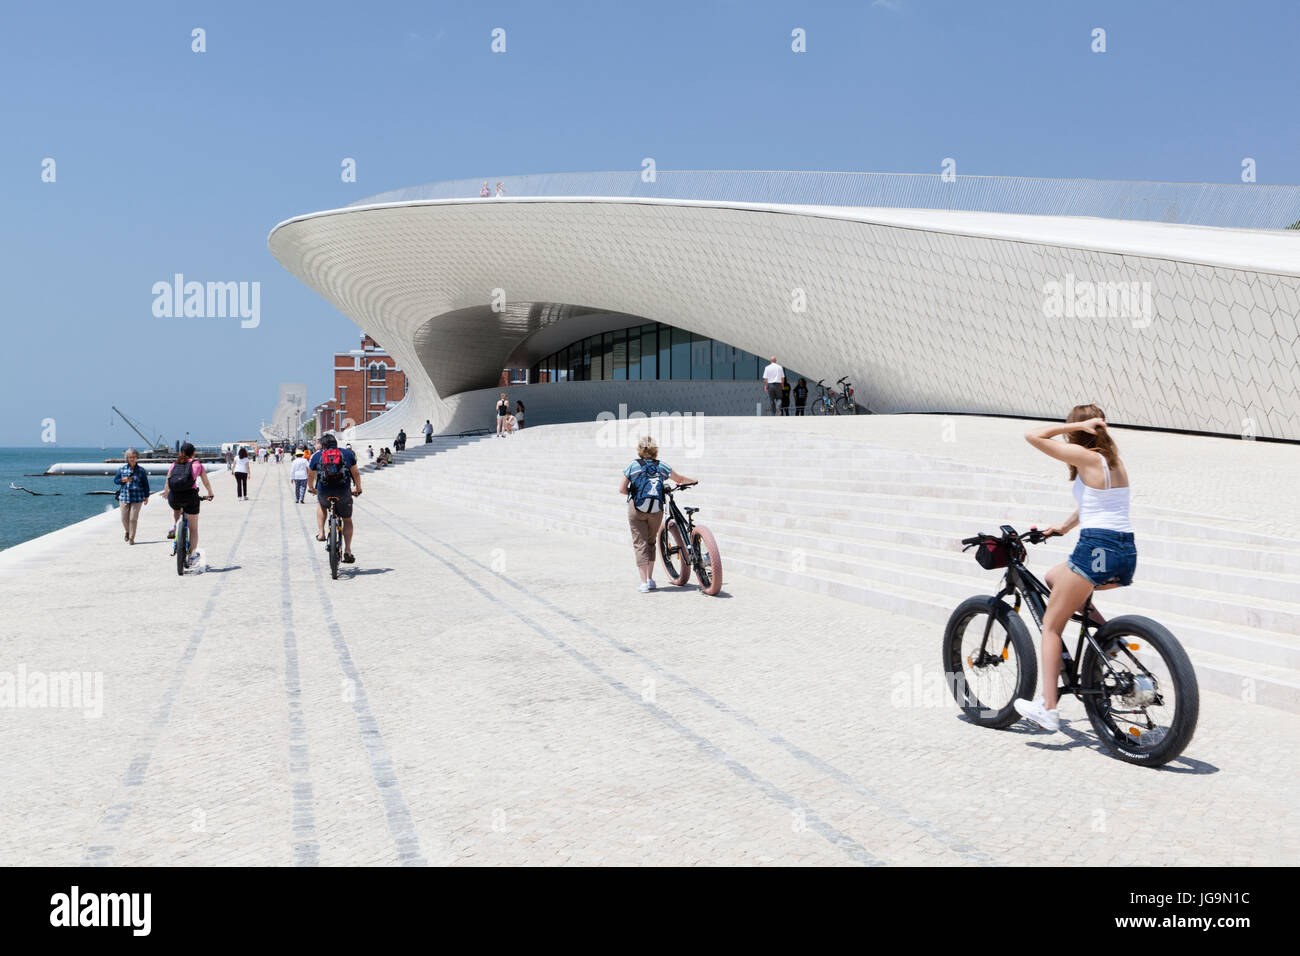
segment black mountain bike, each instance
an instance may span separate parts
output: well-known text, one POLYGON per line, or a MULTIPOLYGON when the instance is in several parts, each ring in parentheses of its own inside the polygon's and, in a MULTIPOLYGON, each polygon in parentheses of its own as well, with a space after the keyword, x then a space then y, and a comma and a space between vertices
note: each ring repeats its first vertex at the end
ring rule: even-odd
POLYGON ((337 579, 339 565, 341 558, 344 539, 343 519, 337 515, 335 506, 338 501, 338 497, 327 497, 329 505, 325 520, 326 530, 326 548, 329 558, 330 573, 332 579, 337 579))
MULTIPOLYGON (((1164 626, 1144 616, 1126 615, 1098 625, 1090 597, 1071 620, 1081 624, 1076 651, 1071 655, 1064 636, 1060 693, 1079 697, 1101 742, 1114 756, 1131 763, 1157 767, 1177 757, 1191 740, 1199 717, 1199 690, 1193 667, 1179 642, 1164 626)), ((985 727, 1008 728, 1021 718, 1012 705, 1017 698, 1034 699, 1038 676, 1036 650, 1019 612, 1023 600, 1040 631, 1050 589, 1025 567, 1025 542, 1037 545, 1049 537, 1034 527, 1024 536, 1004 524, 1000 538, 983 533, 963 540, 964 550, 975 547, 977 560, 985 569, 1007 568, 1002 587, 996 595, 969 597, 951 615, 944 635, 943 658, 946 680, 959 706, 971 721, 985 727), (1014 595, 1014 606, 1003 600, 1014 595)))
POLYGON ((693 516, 699 509, 694 507, 678 508, 673 497, 674 493, 693 486, 696 482, 674 486, 664 485, 665 514, 658 541, 662 560, 673 584, 680 587, 688 583, 692 569, 696 572, 702 594, 717 595, 722 587, 723 575, 721 557, 713 534, 707 527, 694 525, 693 516))

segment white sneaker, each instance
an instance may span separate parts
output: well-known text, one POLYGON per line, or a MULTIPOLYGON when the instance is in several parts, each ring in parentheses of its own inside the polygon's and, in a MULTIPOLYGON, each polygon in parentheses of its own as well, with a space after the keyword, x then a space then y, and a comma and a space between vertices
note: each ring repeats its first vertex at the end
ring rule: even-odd
POLYGON ((1023 699, 1017 699, 1013 702, 1013 706, 1020 715, 1036 724, 1045 730, 1052 732, 1058 732, 1060 728, 1060 718, 1058 709, 1045 709, 1043 697, 1038 697, 1033 702, 1023 699))
POLYGON ((652 578, 647 580, 648 590, 652 591, 657 589, 657 584, 652 578))
POLYGON ((651 581, 643 581, 638 588, 639 593, 647 593, 654 589, 651 581))

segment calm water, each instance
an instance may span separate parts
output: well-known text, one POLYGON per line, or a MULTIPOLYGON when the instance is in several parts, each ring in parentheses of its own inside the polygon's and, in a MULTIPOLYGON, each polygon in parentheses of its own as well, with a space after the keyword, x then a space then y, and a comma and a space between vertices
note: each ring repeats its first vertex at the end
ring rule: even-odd
MULTIPOLYGON (((116 506, 116 498, 85 493, 94 490, 115 490, 111 476, 81 477, 26 477, 30 474, 39 474, 54 462, 98 462, 113 455, 113 451, 96 448, 39 447, 35 448, 0 448, 0 550, 69 525, 116 506), (10 482, 43 494, 38 497, 10 489, 10 482)), ((151 478, 151 488, 158 489, 151 478)))

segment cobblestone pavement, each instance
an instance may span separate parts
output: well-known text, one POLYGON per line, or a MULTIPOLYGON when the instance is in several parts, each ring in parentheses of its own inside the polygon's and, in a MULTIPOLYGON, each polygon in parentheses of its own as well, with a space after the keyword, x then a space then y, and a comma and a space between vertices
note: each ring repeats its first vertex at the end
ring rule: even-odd
POLYGON ((1122 764, 1101 752, 1078 702, 1066 701, 1067 733, 983 730, 964 723, 939 679, 939 635, 933 625, 735 576, 713 600, 687 588, 637 594, 631 548, 546 533, 413 499, 375 475, 357 505, 357 565, 330 581, 310 508, 293 504, 287 466, 255 468, 252 502, 237 502, 224 474, 200 524, 209 570, 178 578, 168 557, 164 507, 148 506, 137 547, 122 544, 115 515, 99 516, 54 540, 0 554, 6 613, 0 623, 1 673, 101 672, 103 717, 68 706, 0 709, 0 864, 711 864, 1296 864, 1297 716, 1205 693, 1198 732, 1186 758, 1159 771, 1122 764))

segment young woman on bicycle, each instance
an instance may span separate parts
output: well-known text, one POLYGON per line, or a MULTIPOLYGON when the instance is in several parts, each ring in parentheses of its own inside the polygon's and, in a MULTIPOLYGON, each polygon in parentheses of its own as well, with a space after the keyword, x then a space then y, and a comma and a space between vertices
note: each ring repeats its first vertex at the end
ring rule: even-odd
POLYGON ((1060 729, 1057 692, 1062 656, 1062 632, 1070 617, 1080 610, 1093 591, 1129 585, 1133 579, 1137 556, 1129 513, 1130 491, 1128 474, 1106 427, 1104 412, 1094 404, 1075 406, 1062 426, 1047 426, 1027 431, 1024 438, 1042 452, 1067 464, 1078 508, 1064 523, 1043 529, 1049 534, 1064 534, 1079 525, 1081 535, 1068 561, 1049 570, 1044 580, 1051 591, 1042 625, 1042 696, 1033 702, 1019 698, 1013 703, 1018 713, 1052 732, 1060 729), (1066 442, 1053 440, 1063 433, 1066 442))
POLYGON ((173 511, 173 526, 167 538, 175 538, 177 524, 183 511, 189 520, 187 564, 193 563, 199 540, 199 523, 200 497, 197 485, 200 480, 207 492, 208 501, 213 499, 213 491, 203 465, 197 458, 195 446, 188 441, 181 445, 177 459, 169 469, 167 474, 168 502, 173 511), (190 478, 184 484, 189 486, 180 491, 174 490, 173 475, 183 476, 187 470, 190 478))

